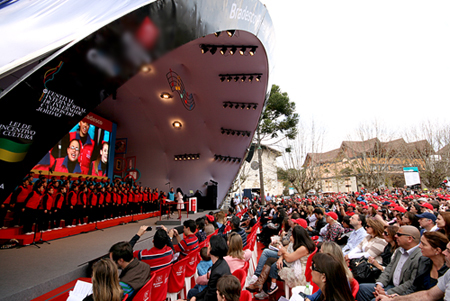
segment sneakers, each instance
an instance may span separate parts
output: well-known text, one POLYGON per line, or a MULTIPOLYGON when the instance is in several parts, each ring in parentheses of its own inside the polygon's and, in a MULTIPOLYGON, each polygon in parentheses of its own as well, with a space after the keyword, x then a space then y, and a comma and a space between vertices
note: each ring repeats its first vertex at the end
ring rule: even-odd
POLYGON ((271 295, 277 291, 278 290, 278 286, 276 284, 273 288, 272 285, 268 290, 267 294, 268 293, 270 295, 271 295))
POLYGON ((266 299, 270 296, 268 294, 263 291, 261 291, 261 292, 253 296, 257 299, 266 299))
POLYGON ((248 283, 250 285, 255 283, 258 279, 258 277, 257 277, 254 275, 253 275, 248 283))

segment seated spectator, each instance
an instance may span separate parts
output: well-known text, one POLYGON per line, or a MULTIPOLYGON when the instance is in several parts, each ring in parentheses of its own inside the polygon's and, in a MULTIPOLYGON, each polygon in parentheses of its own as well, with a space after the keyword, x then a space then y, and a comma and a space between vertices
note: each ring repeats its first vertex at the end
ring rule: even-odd
POLYGON ((234 216, 233 216, 230 222, 231 229, 231 233, 235 232, 239 234, 241 236, 243 244, 243 246, 244 248, 247 244, 247 235, 244 229, 240 228, 240 220, 238 217, 234 216))
POLYGON ((377 280, 375 284, 366 283, 360 284, 360 288, 356 299, 359 301, 368 301, 379 295, 392 294, 404 294, 411 285, 416 277, 418 268, 418 263, 421 256, 421 251, 419 247, 420 237, 420 232, 414 226, 403 226, 397 231, 396 238, 400 249, 395 253, 390 264, 386 267, 377 280))
MULTIPOLYGON (((134 251, 134 256, 140 260, 146 262, 150 267, 152 272, 168 266, 172 263, 173 257, 173 246, 169 236, 166 229, 163 225, 162 228, 157 230, 153 238, 153 247, 148 250, 146 249, 138 251, 134 251)), ((131 246, 134 248, 134 246, 139 239, 147 230, 148 226, 141 226, 137 233, 130 241, 131 246)))
POLYGON ((416 215, 416 216, 419 220, 420 227, 422 228, 420 232, 421 234, 421 236, 424 232, 433 231, 437 231, 436 221, 436 217, 433 213, 425 212, 424 213, 416 215))
POLYGON ((194 233, 196 230, 196 226, 195 221, 191 220, 185 220, 183 223, 184 228, 183 229, 183 239, 182 241, 177 229, 171 229, 168 233, 170 238, 176 237, 178 244, 174 246, 174 252, 180 252, 179 260, 188 255, 192 252, 198 249, 198 240, 194 233))
POLYGON ((381 256, 382 260, 383 260, 381 264, 377 261, 371 256, 369 256, 368 261, 368 262, 372 264, 380 270, 383 271, 387 265, 391 262, 391 259, 394 253, 398 246, 396 241, 395 236, 399 228, 398 226, 390 225, 384 230, 383 234, 385 241, 386 239, 387 244, 384 249, 380 256, 381 256))
POLYGON ((130 296, 134 296, 134 294, 146 284, 150 278, 150 272, 151 270, 149 265, 133 257, 133 250, 131 244, 128 242, 118 242, 111 247, 109 251, 109 255, 111 260, 113 260, 116 264, 122 271, 119 277, 121 286, 123 290, 124 294, 128 294, 130 296))
POLYGON ((422 251, 422 256, 419 261, 418 270, 416 278, 405 294, 410 294, 419 291, 429 289, 437 284, 438 278, 442 276, 447 272, 448 268, 445 262, 445 257, 442 252, 446 249, 446 247, 449 242, 448 238, 444 234, 437 232, 425 232, 421 238, 421 242, 419 246, 422 251))
POLYGON ((330 212, 326 213, 326 221, 328 225, 328 227, 326 231, 323 236, 323 240, 324 242, 329 241, 335 241, 344 231, 344 230, 341 224, 337 221, 338 217, 336 213, 334 212, 330 212))
POLYGON ((215 226, 214 228, 215 220, 215 219, 213 215, 206 215, 204 220, 205 222, 205 232, 207 236, 208 236, 214 233, 215 231, 215 226))
MULTIPOLYGON (((448 300, 448 296, 450 295, 450 271, 447 271, 443 276, 439 277, 437 285, 434 286, 430 289, 422 291, 412 294, 401 296, 396 296, 392 298, 393 296, 380 295, 375 299, 378 301, 385 301, 389 300, 402 301, 424 301, 422 300, 431 301, 435 301, 442 300, 445 296, 445 300, 448 300)), ((450 267, 450 243, 448 243, 446 248, 443 252, 445 259, 447 267, 450 267)))
POLYGON ((216 223, 217 225, 219 230, 219 234, 222 234, 225 228, 226 221, 226 217, 224 212, 220 211, 215 215, 216 223))
POLYGON ((407 212, 403 215, 402 220, 403 225, 409 225, 414 226, 420 230, 420 226, 419 221, 417 217, 414 213, 410 212, 407 212))
POLYGON ((340 261, 345 268, 345 271, 348 281, 351 282, 353 278, 353 275, 351 271, 348 267, 348 265, 345 259, 341 249, 339 245, 334 242, 323 242, 321 245, 319 252, 322 253, 327 253, 332 255, 339 261, 340 261))
POLYGON ((244 267, 245 263, 249 261, 252 255, 252 253, 249 249, 243 250, 243 244, 241 236, 236 232, 231 232, 228 238, 228 251, 227 256, 224 257, 228 264, 232 274, 236 270, 244 267))
POLYGON ((253 228, 253 227, 257 222, 256 218, 256 214, 257 214, 255 209, 252 208, 247 211, 248 217, 248 219, 244 222, 242 224, 245 228, 245 232, 248 234, 250 234, 253 228))
POLYGON ((308 234, 311 236, 318 236, 320 232, 321 229, 326 225, 327 225, 326 219, 324 216, 324 211, 321 209, 317 207, 318 208, 315 208, 313 212, 316 217, 316 225, 314 228, 310 226, 308 228, 307 226, 308 234))
POLYGON ((117 267, 111 259, 106 258, 98 261, 93 265, 92 284, 92 289, 93 293, 84 298, 83 301, 106 300, 114 301, 118 301, 122 300, 124 294, 120 284, 119 283, 118 271, 117 267))
POLYGON ((220 278, 217 284, 217 300, 220 301, 239 301, 240 296, 241 292, 241 287, 240 282, 238 278, 232 275, 225 275, 220 278))
POLYGON ((388 243, 383 237, 384 227, 380 221, 372 219, 368 219, 366 228, 367 230, 367 235, 358 246, 354 248, 345 256, 346 260, 349 260, 362 257, 369 258, 371 255, 377 262, 382 262, 381 254, 388 243))
POLYGON ((448 237, 450 236, 450 212, 440 212, 436 220, 436 224, 440 231, 448 237))
POLYGON ((348 280, 346 276, 346 270, 344 265, 337 259, 333 255, 325 253, 316 253, 312 260, 312 281, 321 289, 313 295, 309 296, 305 301, 310 300, 310 301, 327 300, 340 300, 351 301, 355 300, 352 294, 348 280))
POLYGON ((187 298, 189 299, 196 295, 200 292, 207 287, 207 283, 208 281, 206 277, 206 274, 211 267, 212 265, 211 257, 208 254, 208 249, 209 248, 205 247, 200 250, 200 255, 202 259, 198 264, 197 267, 197 272, 199 276, 196 281, 198 283, 190 290, 189 290, 187 298), (204 279, 204 284, 200 284, 199 282, 203 282, 203 277, 204 279))
POLYGON ((199 243, 203 242, 207 237, 207 235, 204 230, 205 226, 205 222, 204 218, 201 217, 196 219, 196 223, 197 231, 195 234, 197 238, 199 243))
POLYGON ((225 239, 221 236, 217 235, 211 237, 209 246, 208 247, 208 254, 211 258, 213 265, 210 270, 207 274, 208 282, 207 287, 201 292, 196 295, 189 300, 192 301, 198 301, 202 300, 209 301, 214 301, 218 300, 216 291, 217 289, 217 283, 220 277, 224 275, 231 275, 230 269, 226 261, 222 258, 226 256, 228 249, 225 239))
POLYGON ((350 224, 353 228, 354 230, 349 236, 347 243, 342 249, 344 255, 347 255, 348 253, 359 245, 367 235, 367 233, 365 229, 364 229, 366 222, 365 216, 361 214, 354 214, 354 215, 350 217, 350 224))

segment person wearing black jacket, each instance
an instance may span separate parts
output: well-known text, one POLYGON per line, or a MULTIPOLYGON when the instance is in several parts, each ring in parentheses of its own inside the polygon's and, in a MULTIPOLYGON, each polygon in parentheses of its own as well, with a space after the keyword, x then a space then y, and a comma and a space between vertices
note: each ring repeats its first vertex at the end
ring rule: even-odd
POLYGON ((210 270, 207 274, 209 280, 206 288, 195 296, 190 299, 190 301, 201 301, 205 300, 210 301, 217 301, 217 283, 220 278, 224 275, 231 275, 230 269, 227 262, 222 258, 227 255, 228 249, 227 243, 222 236, 216 235, 218 236, 212 236, 208 248, 208 254, 211 258, 213 265, 210 270))
POLYGON ((307 227, 308 232, 309 236, 315 236, 319 235, 321 229, 327 224, 324 215, 324 213, 320 208, 316 207, 313 212, 315 215, 317 219, 316 221, 316 225, 314 228, 310 227, 307 227))

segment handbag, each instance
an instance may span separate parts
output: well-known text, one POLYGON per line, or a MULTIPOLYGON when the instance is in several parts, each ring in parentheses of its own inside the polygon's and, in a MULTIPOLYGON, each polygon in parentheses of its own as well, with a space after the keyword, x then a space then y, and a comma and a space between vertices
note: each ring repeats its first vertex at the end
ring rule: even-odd
POLYGON ((381 275, 381 271, 373 265, 369 263, 367 259, 363 256, 360 258, 351 259, 349 268, 350 268, 352 272, 355 279, 360 283, 375 283, 377 278, 381 275))

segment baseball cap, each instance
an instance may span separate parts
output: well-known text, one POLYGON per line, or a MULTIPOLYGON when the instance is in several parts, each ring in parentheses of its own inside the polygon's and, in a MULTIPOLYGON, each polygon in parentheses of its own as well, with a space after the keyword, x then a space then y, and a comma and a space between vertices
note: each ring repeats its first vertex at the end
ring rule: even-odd
POLYGON ((326 214, 326 215, 334 219, 334 220, 338 220, 338 217, 336 213, 334 212, 328 212, 324 214, 326 214))
POLYGON ((297 219, 292 219, 293 222, 299 225, 304 228, 305 228, 309 225, 307 225, 307 221, 305 219, 299 218, 297 219))
POLYGON ((436 216, 434 214, 427 212, 423 213, 419 215, 416 215, 416 217, 420 218, 418 219, 422 218, 424 218, 431 219, 434 223, 436 220, 436 216))
POLYGON ((398 211, 404 213, 406 212, 406 209, 404 207, 400 206, 397 206, 392 209, 394 211, 398 211))
POLYGON ((428 209, 433 210, 433 206, 429 203, 425 203, 421 204, 421 207, 424 207, 428 209))

